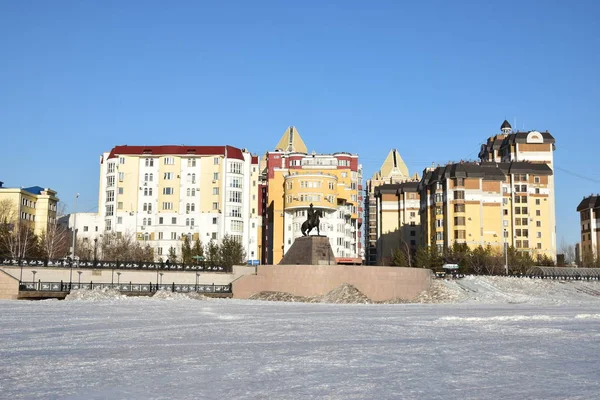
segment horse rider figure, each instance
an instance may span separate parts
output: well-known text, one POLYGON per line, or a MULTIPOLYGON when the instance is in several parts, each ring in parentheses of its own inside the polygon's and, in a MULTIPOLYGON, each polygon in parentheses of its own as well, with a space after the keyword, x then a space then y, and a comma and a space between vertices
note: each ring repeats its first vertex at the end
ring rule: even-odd
POLYGON ((320 235, 319 224, 320 226, 320 217, 322 214, 320 210, 314 210, 312 202, 309 207, 307 220, 303 223, 301 227, 301 231, 303 236, 307 236, 313 228, 317 228, 317 235, 320 235))

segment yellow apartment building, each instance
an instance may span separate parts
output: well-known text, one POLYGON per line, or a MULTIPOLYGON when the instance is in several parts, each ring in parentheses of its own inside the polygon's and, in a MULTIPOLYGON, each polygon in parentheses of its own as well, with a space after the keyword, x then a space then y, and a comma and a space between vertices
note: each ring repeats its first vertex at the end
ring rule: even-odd
POLYGON ((376 247, 377 251, 376 260, 376 265, 390 265, 391 257, 396 250, 401 250, 409 254, 413 254, 420 243, 421 233, 421 225, 419 212, 420 204, 418 186, 420 181, 415 180, 399 183, 378 185, 374 190, 374 196, 376 200, 376 247))
MULTIPOLYGON (((328 237, 338 263, 362 263, 362 236, 361 232, 362 220, 362 170, 356 154, 344 153, 324 154, 308 153, 307 148, 295 127, 289 127, 280 140, 274 150, 266 153, 263 160, 262 190, 260 195, 262 224, 261 233, 262 262, 269 264, 279 263, 296 238, 301 236, 301 225, 307 218, 307 211, 312 203, 314 208, 322 211, 325 217, 321 218, 320 233, 328 237)), ((309 234, 317 235, 316 229, 309 234)))
POLYGON ((555 210, 553 164, 554 138, 547 132, 513 132, 509 123, 505 120, 501 127, 502 133, 492 137, 482 146, 479 155, 481 162, 461 162, 425 169, 419 188, 421 204, 420 211, 422 226, 422 244, 438 247, 439 251, 458 243, 465 243, 472 247, 489 245, 502 249, 504 245, 514 246, 517 250, 530 253, 533 257, 544 254, 556 260, 555 210))
POLYGON ((57 205, 59 200, 56 196, 57 192, 48 188, 44 188, 36 186, 25 188, 12 188, 4 187, 0 181, 0 201, 7 206, 3 208, 1 218, 6 219, 6 222, 14 224, 18 221, 22 223, 33 231, 35 235, 40 235, 48 229, 49 224, 56 224, 57 205))
POLYGON ((600 195, 590 195, 582 200, 578 206, 577 211, 580 215, 580 225, 581 239, 579 245, 579 259, 583 262, 584 266, 589 266, 593 261, 598 259, 600 247, 600 195))

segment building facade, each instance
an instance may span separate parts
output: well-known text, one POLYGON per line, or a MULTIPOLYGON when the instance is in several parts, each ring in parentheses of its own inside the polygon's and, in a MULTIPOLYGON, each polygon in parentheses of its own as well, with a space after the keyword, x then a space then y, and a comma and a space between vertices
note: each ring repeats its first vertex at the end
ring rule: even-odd
POLYGON ((590 265, 598 258, 600 247, 600 195, 590 195, 582 200, 578 206, 577 211, 580 215, 580 225, 581 239, 579 245, 579 255, 578 259, 586 266, 590 265))
POLYGON ((418 187, 420 183, 416 180, 392 184, 385 184, 375 187, 376 211, 376 265, 390 265, 393 254, 397 249, 409 254, 414 254, 420 242, 421 235, 420 208, 420 203, 418 187))
POLYGON ((382 185, 389 184, 394 184, 410 180, 418 180, 418 174, 410 179, 408 169, 397 149, 392 149, 388 154, 379 170, 366 183, 364 208, 365 206, 365 218, 366 235, 365 246, 365 263, 368 265, 379 265, 381 260, 378 261, 378 255, 377 242, 381 232, 378 235, 378 230, 381 224, 379 220, 378 204, 376 194, 376 188, 382 185))
MULTIPOLYGON (((262 219, 261 236, 262 262, 269 264, 279 263, 296 238, 302 236, 301 225, 307 218, 307 211, 312 203, 314 208, 323 211, 320 226, 321 233, 328 237, 338 263, 362 263, 362 178, 362 169, 358 162, 358 155, 348 153, 320 154, 313 153, 308 154, 306 146, 295 127, 289 127, 274 150, 266 153, 263 160, 262 191, 260 198, 262 206, 261 213, 262 219)), ((315 230, 310 234, 318 234, 315 230)))
POLYGON ((34 234, 39 236, 48 229, 48 226, 57 222, 57 205, 60 200, 56 197, 57 192, 51 189, 37 186, 25 188, 13 188, 3 187, 3 183, 0 181, 0 201, 3 205, 0 217, 6 220, 6 223, 13 224, 18 221, 33 231, 34 234))
POLYGON ((509 122, 505 121, 501 127, 502 133, 489 138, 486 144, 482 145, 479 155, 481 161, 452 163, 425 170, 419 188, 421 202, 422 244, 437 247, 440 252, 456 243, 466 243, 471 247, 488 245, 502 249, 504 245, 513 246, 519 251, 530 253, 533 257, 544 254, 556 260, 556 240, 553 163, 554 139, 548 132, 512 132, 509 122))
POLYGON ((100 157, 99 211, 97 215, 83 214, 76 219, 78 237, 93 239, 106 232, 115 232, 119 235, 134 234, 137 239, 153 247, 156 260, 166 260, 171 246, 180 257, 182 241, 186 235, 192 240, 200 240, 204 245, 211 240, 218 242, 226 235, 238 240, 243 244, 249 261, 258 258, 257 238, 258 214, 258 158, 247 151, 230 146, 117 146, 100 157))

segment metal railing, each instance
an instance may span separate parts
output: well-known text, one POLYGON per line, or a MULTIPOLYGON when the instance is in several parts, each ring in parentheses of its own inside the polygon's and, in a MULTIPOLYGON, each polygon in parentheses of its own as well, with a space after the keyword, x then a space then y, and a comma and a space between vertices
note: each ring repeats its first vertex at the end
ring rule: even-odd
POLYGON ((68 292, 81 289, 90 290, 115 289, 121 292, 129 292, 136 293, 164 291, 179 293, 232 293, 231 284, 224 285, 206 284, 179 284, 173 283, 169 284, 139 283, 115 283, 83 282, 79 283, 57 282, 47 282, 39 281, 37 282, 20 282, 19 287, 19 291, 61 292, 68 292))
POLYGON ((221 272, 228 273, 227 269, 222 266, 210 266, 202 264, 188 265, 177 263, 173 264, 169 263, 157 263, 124 261, 71 260, 61 259, 56 260, 34 259, 24 259, 0 258, 0 265, 7 266, 28 266, 41 268, 45 267, 60 268, 80 268, 105 269, 151 270, 188 271, 221 272))

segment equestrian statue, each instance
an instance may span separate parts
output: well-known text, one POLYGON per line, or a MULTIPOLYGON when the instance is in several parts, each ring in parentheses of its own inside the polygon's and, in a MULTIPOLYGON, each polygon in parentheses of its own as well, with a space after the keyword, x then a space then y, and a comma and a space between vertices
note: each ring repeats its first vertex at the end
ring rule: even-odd
POLYGON ((321 210, 314 210, 312 202, 309 207, 307 220, 302 224, 301 228, 301 232, 303 236, 307 236, 313 228, 317 228, 317 235, 321 236, 320 235, 319 224, 320 226, 320 217, 324 217, 321 210))

